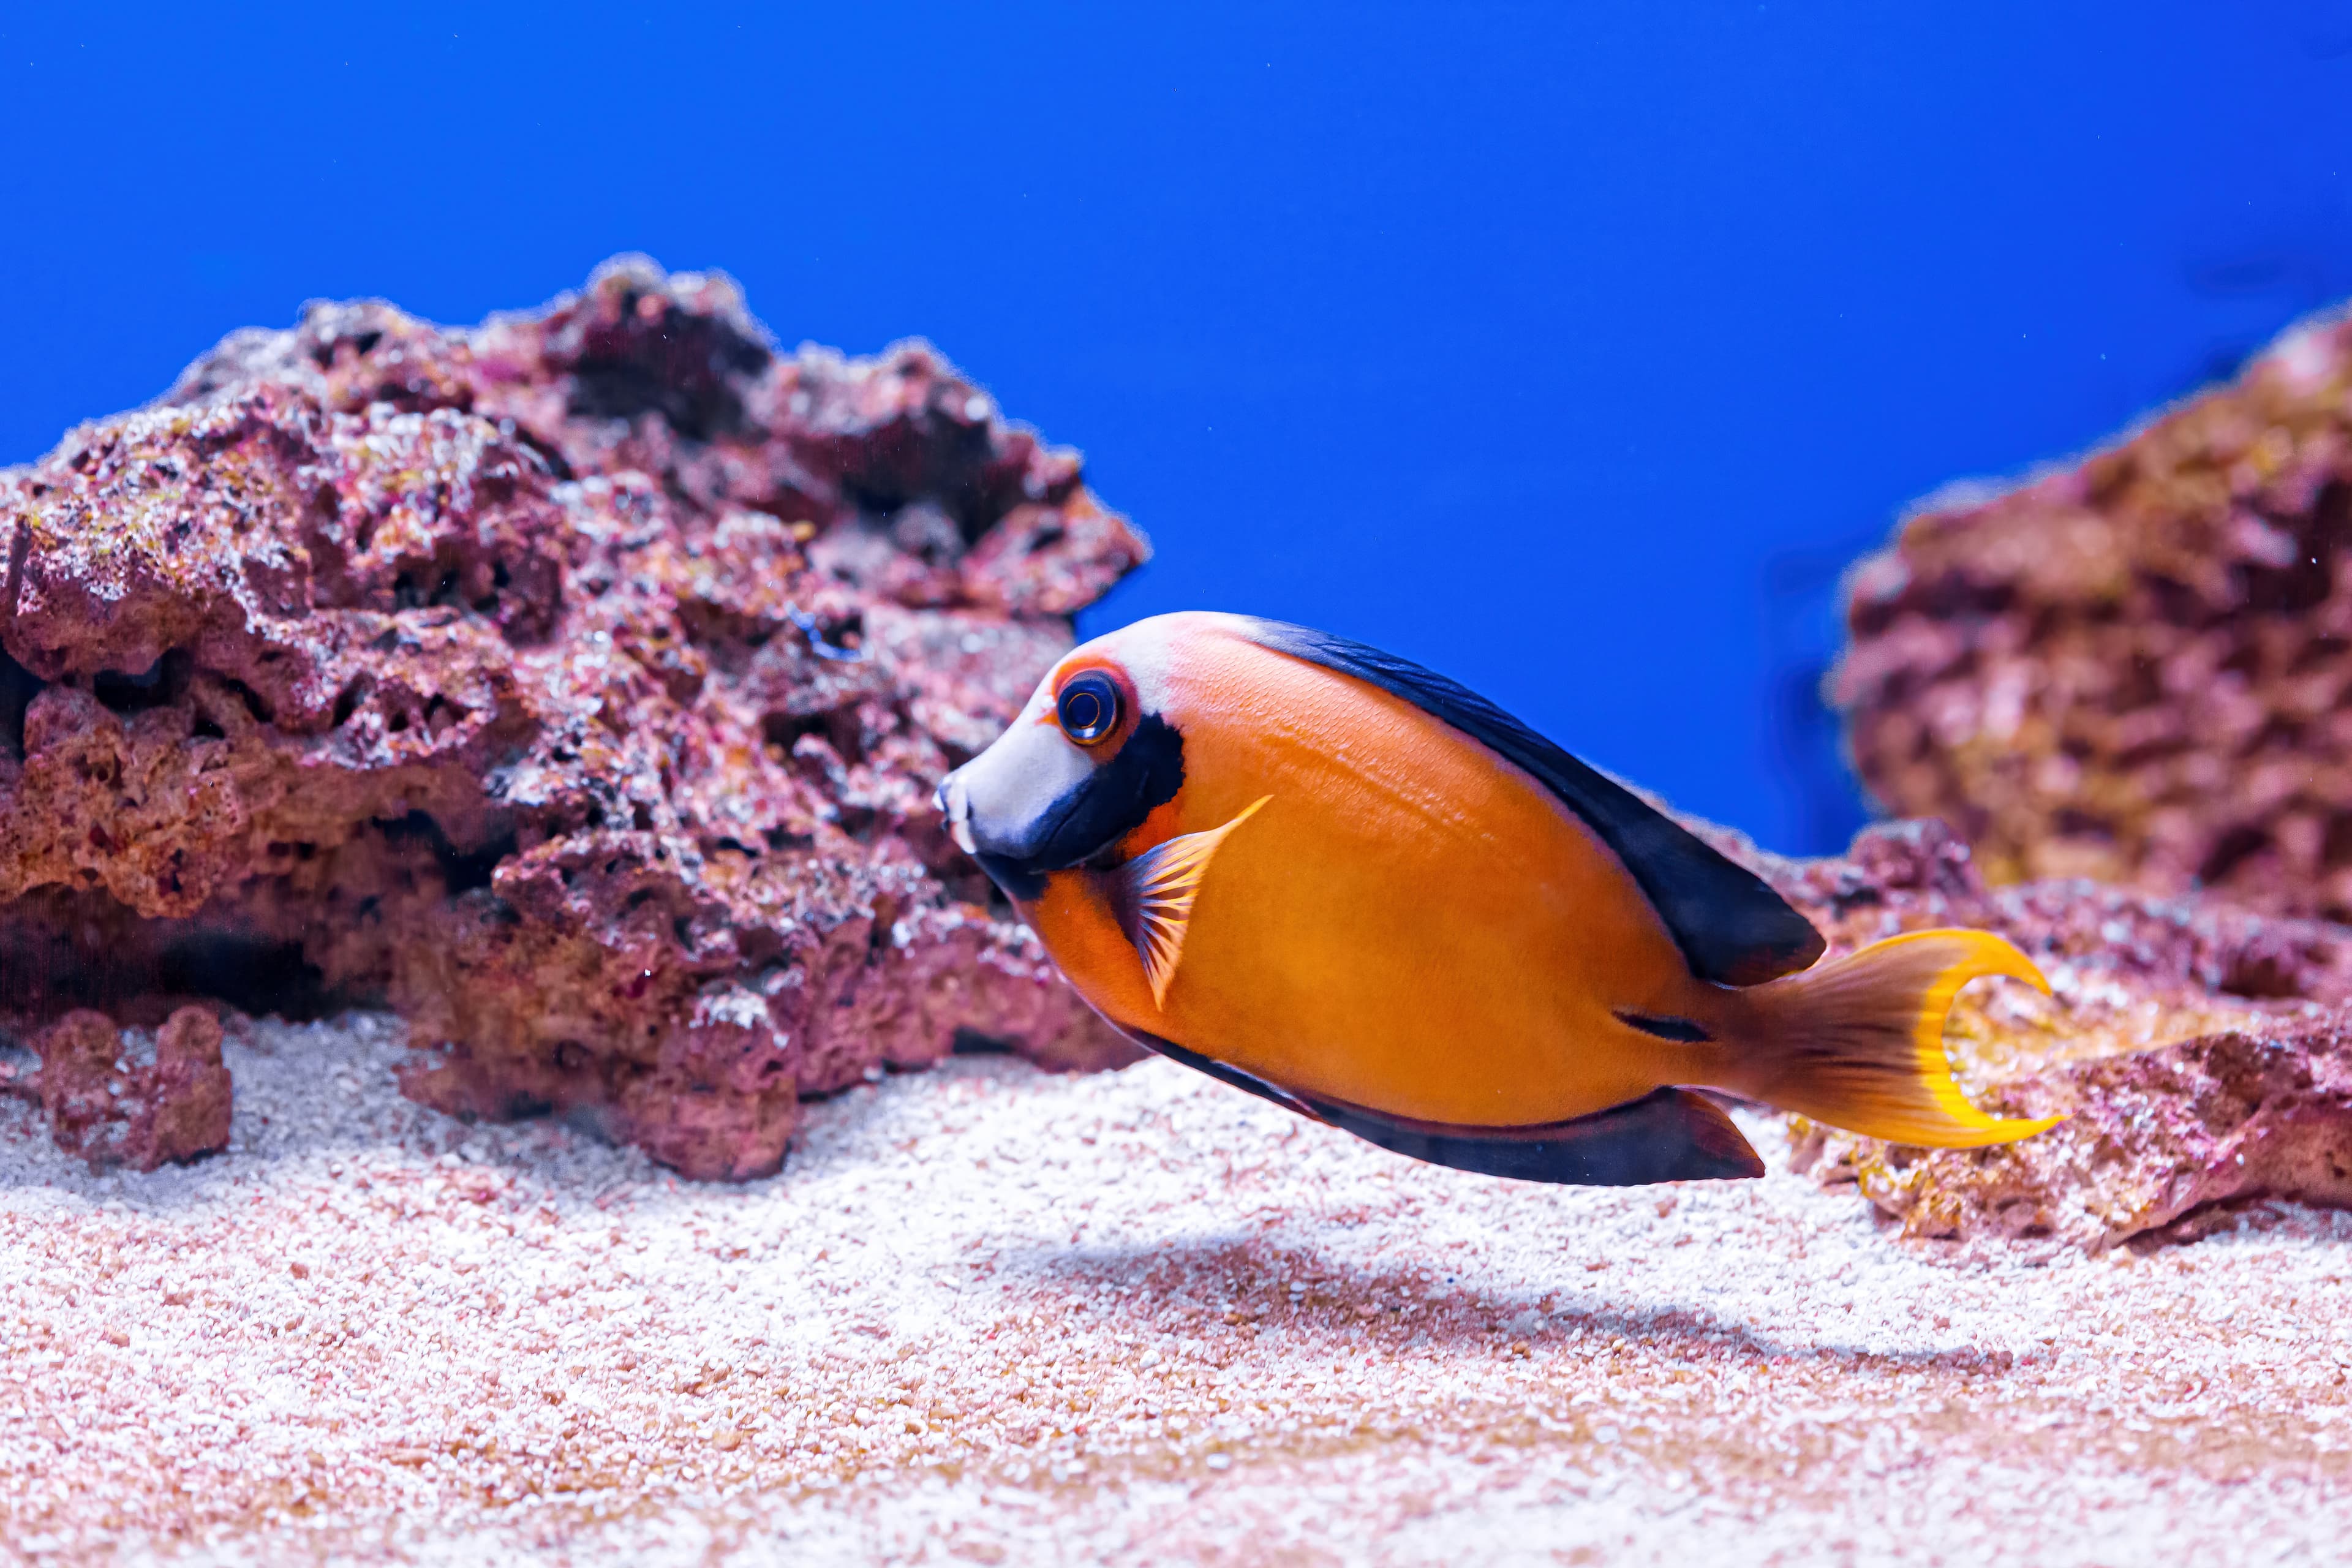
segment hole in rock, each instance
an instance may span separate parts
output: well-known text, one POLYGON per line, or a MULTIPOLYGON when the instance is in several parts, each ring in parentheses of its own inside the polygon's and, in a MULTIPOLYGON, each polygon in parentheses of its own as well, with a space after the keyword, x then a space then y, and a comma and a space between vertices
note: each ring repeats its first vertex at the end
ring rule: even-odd
POLYGON ((2254 950, 2231 955, 2219 987, 2223 993, 2256 1000, 2291 1000, 2305 996, 2304 968, 2299 954, 2288 952, 2254 950))
POLYGON ((237 697, 249 714, 257 723, 270 723, 274 721, 274 712, 259 693, 245 682, 227 677, 216 677, 222 687, 237 697))
POLYGON ((142 918, 101 891, 47 889, 26 895, 0 912, 0 1010, 26 1019, 49 1019, 76 1007, 100 1008, 122 1025, 153 1028, 176 1006, 194 998, 213 998, 254 1015, 275 1014, 300 1021, 357 1005, 380 1005, 381 997, 329 986, 320 970, 305 961, 300 942, 275 931, 182 918, 142 918))
POLYGON ((646 413, 659 414, 679 436, 704 442, 743 427, 747 415, 731 378, 756 375, 774 358, 770 348, 721 318, 694 315, 664 306, 650 321, 639 311, 646 296, 629 290, 615 302, 617 324, 592 329, 588 349, 573 365, 569 411, 576 416, 632 420, 646 413))
POLYGON ((446 891, 452 896, 489 887, 497 864, 518 850, 518 837, 509 830, 472 850, 461 849, 453 844, 438 822, 424 811, 415 811, 399 819, 380 821, 376 826, 389 843, 421 842, 430 849, 442 873, 446 891))
POLYGON ((101 669, 92 678, 92 693, 101 704, 117 714, 129 715, 168 703, 184 692, 193 661, 187 653, 173 649, 146 670, 134 673, 101 669))
POLYGON ((2216 843, 2199 869, 2198 876, 2200 884, 2210 887, 2218 884, 2246 861, 2269 847, 2269 836, 2262 827, 2242 824, 2227 831, 2216 843))
POLYGON ((1011 1055, 1014 1048, 1013 1043, 1007 1039, 989 1036, 968 1026, 959 1026, 952 1037, 951 1053, 959 1056, 1011 1055))
POLYGON ((2058 837, 2113 841, 2113 825, 2097 814, 2071 805, 2062 807, 2053 816, 2053 830, 2058 837))
POLYGON ((348 723, 354 715, 366 689, 366 684, 362 679, 355 679, 345 684, 337 696, 332 710, 331 723, 333 728, 341 728, 348 723))
POLYGON ((199 931, 184 937, 162 950, 157 965, 157 989, 167 994, 215 996, 251 1015, 275 1014, 297 1021, 319 1018, 335 1010, 341 1001, 325 984, 322 973, 304 959, 299 944, 232 933, 199 931))
POLYGON ((0 742, 10 756, 20 759, 24 756, 25 723, 28 704, 46 684, 11 657, 0 652, 0 742))
POLYGON ((772 712, 761 717, 762 740, 790 758, 794 743, 804 736, 814 735, 825 741, 844 762, 854 764, 863 759, 864 727, 855 707, 845 707, 816 713, 796 714, 772 712))

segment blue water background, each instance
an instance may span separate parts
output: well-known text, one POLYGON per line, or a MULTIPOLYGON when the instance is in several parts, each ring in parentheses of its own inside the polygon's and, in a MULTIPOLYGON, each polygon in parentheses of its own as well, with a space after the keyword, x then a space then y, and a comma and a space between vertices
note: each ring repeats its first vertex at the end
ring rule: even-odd
POLYGON ((1090 631, 1171 607, 1229 606, 1310 623, 1387 646, 1465 679, 1596 762, 1790 851, 1835 848, 1864 814, 1817 688, 1836 644, 1838 576, 1911 500, 1956 477, 2007 473, 2078 450, 2231 367, 2286 321, 2352 290, 2352 5, 2327 0, 2213 4, 1547 4, 1524 5, 621 6, 11 6, 0 11, 0 461, 33 458, 74 421, 142 402, 229 328, 289 322, 304 298, 379 295, 446 322, 541 301, 616 250, 733 272, 777 335, 866 352, 921 333, 1055 439, 1085 448, 1098 491, 1152 533, 1160 559, 1084 620, 1090 631))

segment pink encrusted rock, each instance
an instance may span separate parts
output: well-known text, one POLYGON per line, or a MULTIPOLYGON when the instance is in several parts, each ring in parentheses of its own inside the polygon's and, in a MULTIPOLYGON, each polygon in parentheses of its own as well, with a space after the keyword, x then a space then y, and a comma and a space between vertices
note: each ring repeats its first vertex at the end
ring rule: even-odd
POLYGON ((222 1030, 216 1016, 204 1008, 187 1005, 173 1012, 158 1031, 124 1036, 106 1015, 87 1008, 68 1013, 36 1037, 32 1047, 40 1059, 40 1099, 58 1147, 86 1159, 93 1170, 126 1165, 143 1172, 226 1148, 230 1131, 233 1090, 221 1054, 222 1030))
POLYGON ((2345 701, 2352 679, 2352 317, 2341 313, 2294 328, 2229 384, 2199 395, 2074 464, 1997 493, 1969 486, 1931 500, 1851 576, 1850 647, 1834 683, 1859 773, 1891 811, 1950 820, 1997 882, 2086 876, 2171 894, 2209 887, 2266 912, 2352 918, 2352 733, 2345 701))
POLYGON ((545 311, 446 331, 378 303, 314 307, 293 331, 238 332, 197 363, 158 405, 79 428, 41 463, 0 477, 0 1005, 37 1021, 89 1005, 134 1021, 198 994, 258 1008, 384 1003, 404 1014, 424 1053, 404 1082, 415 1097, 461 1116, 579 1110, 692 1174, 742 1178, 776 1168, 796 1123, 798 1099, 985 1041, 1070 1068, 1130 1060, 1132 1050, 1090 1016, 942 828, 929 796, 941 775, 988 741, 1073 637, 1068 617, 1145 557, 1142 539, 1086 491, 1076 455, 1045 446, 919 343, 864 362, 814 350, 780 355, 729 281, 620 260, 545 311))
POLYGON ((2001 931, 2033 958, 2053 984, 2047 999, 2014 981, 1980 982, 1963 994, 1946 1035, 1957 1075, 1979 1106, 2007 1116, 2068 1115, 2059 1127, 2024 1142, 1984 1150, 1928 1151, 1895 1145, 1792 1118, 1796 1165, 1832 1186, 1851 1184, 1913 1238, 2053 1241, 2096 1250, 2141 1237, 2185 1235, 2223 1206, 2265 1197, 2352 1205, 2352 928, 2255 914, 2212 895, 2173 899, 2076 880, 1986 888, 1958 837, 1932 819, 1866 829, 1844 858, 1797 863, 1759 854, 1733 835, 1708 835, 1760 872, 1830 935, 1833 954, 1903 931, 1958 924, 2001 931))
POLYGON ((1909 1237, 1933 1238, 2053 1238, 2095 1250, 2179 1226, 2221 1206, 2265 1196, 2352 1207, 2352 1041, 2340 1011, 2323 1025, 2202 1035, 2150 1050, 2059 1064, 2000 1084, 1981 1098, 1987 1109, 2012 1116, 2066 1115, 2058 1128, 2021 1142, 1973 1151, 1907 1151, 1815 1128, 1799 1146, 1798 1163, 1828 1183, 1851 1180, 1909 1237))

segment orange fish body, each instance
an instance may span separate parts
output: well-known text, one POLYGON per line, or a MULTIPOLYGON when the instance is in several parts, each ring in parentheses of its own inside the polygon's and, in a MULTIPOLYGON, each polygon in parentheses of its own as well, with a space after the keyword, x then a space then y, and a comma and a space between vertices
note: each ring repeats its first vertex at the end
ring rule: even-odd
MULTIPOLYGON (((1073 651, 1047 679, 1006 736, 942 786, 942 806, 1088 1003, 1123 1032, 1228 1080, 1410 1154, 1536 1179, 1607 1181, 1756 1173, 1761 1168, 1721 1111, 1684 1086, 1713 1086, 1941 1143, 2000 1142, 2040 1126, 1983 1118, 1951 1088, 1940 1048, 1942 1007, 1965 979, 1990 972, 2039 979, 2016 950, 1981 932, 1943 932, 1868 966, 1885 995, 1854 995, 1853 958, 1803 973, 1822 946, 1817 933, 1766 888, 1634 797, 1458 687, 1370 649, 1275 623, 1198 613, 1150 619, 1073 651), (1827 1086, 1803 1084, 1808 1004, 1827 994, 1866 1015, 1884 1083, 1827 1086)), ((1858 1026, 1850 1015, 1813 1030, 1812 1047, 1858 1026)))
POLYGON ((1664 1014, 1687 1011, 1692 982, 1673 941, 1613 857, 1540 786, 1423 710, 1360 682, 1209 631, 1173 683, 1185 712, 1219 713, 1215 727, 1185 728, 1189 786, 1121 844, 1129 856, 1170 837, 1219 827, 1263 795, 1268 804, 1221 847, 1200 889, 1181 964, 1157 1004, 1118 923, 1083 870, 1056 872, 1027 915, 1087 1002, 1116 1023, 1207 1052, 1265 1079, 1433 1121, 1506 1123, 1564 1121, 1693 1077, 1684 1048, 1633 1030, 1612 1016, 1609 1001, 1621 994, 1664 1014))

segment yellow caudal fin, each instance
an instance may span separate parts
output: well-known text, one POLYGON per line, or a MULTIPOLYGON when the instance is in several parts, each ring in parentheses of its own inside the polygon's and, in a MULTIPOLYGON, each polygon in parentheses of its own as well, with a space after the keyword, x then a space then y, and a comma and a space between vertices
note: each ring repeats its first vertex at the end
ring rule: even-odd
POLYGON ((1947 1015, 1958 993, 1973 979, 1999 975, 2022 980, 2046 994, 2050 987, 2034 964, 2009 941, 1988 932, 1953 928, 1901 934, 1806 971, 1737 993, 1756 1012, 1739 1066, 1745 1087, 1771 1104, 1849 1131, 1897 1142, 1935 1147, 1979 1147, 2020 1140, 2046 1130, 2063 1118, 2007 1120, 1988 1116, 1968 1101, 1953 1079, 1942 1040, 1947 1015))
POLYGON ((1224 838, 1270 800, 1265 795, 1220 827, 1170 838, 1110 873, 1113 904, 1143 963, 1156 1005, 1164 1005, 1167 989, 1176 972, 1201 880, 1214 853, 1224 838))

